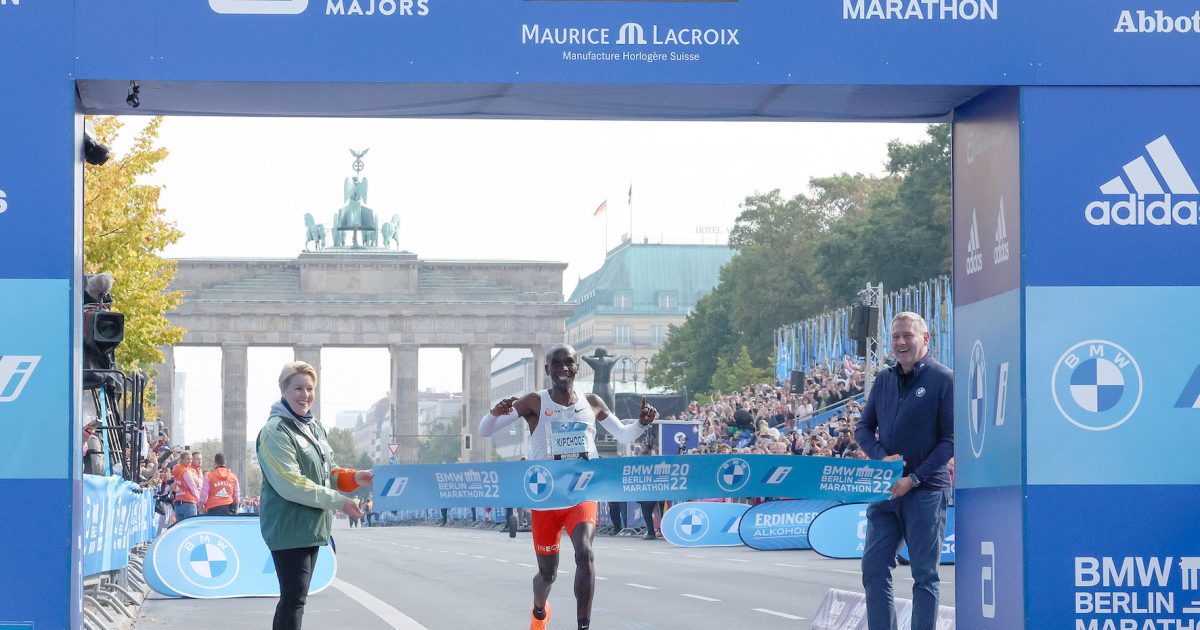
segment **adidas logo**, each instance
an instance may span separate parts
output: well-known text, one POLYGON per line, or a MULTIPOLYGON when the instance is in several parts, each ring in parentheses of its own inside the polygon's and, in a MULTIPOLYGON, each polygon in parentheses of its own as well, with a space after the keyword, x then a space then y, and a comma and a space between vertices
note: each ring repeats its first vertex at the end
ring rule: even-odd
POLYGON ((1004 201, 1001 196, 997 222, 997 226, 995 236, 995 245, 993 253, 993 262, 998 265, 1009 260, 1009 243, 1008 245, 1004 208, 1004 201))
POLYGON ((968 276, 983 270, 983 261, 981 253, 977 219, 975 209, 972 209, 972 216, 971 229, 967 247, 966 270, 968 276))
POLYGON ((1200 192, 1167 137, 1163 135, 1145 146, 1149 159, 1142 155, 1123 166, 1124 176, 1117 176, 1100 186, 1100 191, 1105 195, 1127 197, 1118 201, 1093 201, 1085 208, 1085 217, 1090 224, 1098 226, 1165 225, 1198 225, 1197 199, 1177 200, 1178 195, 1197 196, 1200 192))

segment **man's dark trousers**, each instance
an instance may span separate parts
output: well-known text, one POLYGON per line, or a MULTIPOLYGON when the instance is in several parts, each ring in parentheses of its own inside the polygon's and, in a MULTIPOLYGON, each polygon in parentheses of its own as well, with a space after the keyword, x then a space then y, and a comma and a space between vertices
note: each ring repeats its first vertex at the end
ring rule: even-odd
POLYGON ((863 583, 866 595, 868 626, 870 630, 897 630, 891 570, 896 566, 896 557, 903 543, 908 543, 913 585, 912 630, 935 630, 939 606, 939 578, 938 573, 951 489, 917 488, 900 498, 871 504, 867 509, 867 525, 865 549, 862 561, 863 583))

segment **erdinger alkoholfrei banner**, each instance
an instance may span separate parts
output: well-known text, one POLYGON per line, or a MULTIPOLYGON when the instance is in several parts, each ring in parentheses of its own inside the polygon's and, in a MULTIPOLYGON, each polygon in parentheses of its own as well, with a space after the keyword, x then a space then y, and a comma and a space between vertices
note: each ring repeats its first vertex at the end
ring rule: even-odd
POLYGON ((748 506, 744 504, 732 503, 699 501, 679 503, 672 506, 662 517, 660 531, 666 540, 675 545, 685 547, 736 546, 743 544, 738 532, 740 523, 747 512, 748 506))
POLYGON ((809 526, 818 514, 839 504, 835 501, 827 500, 786 500, 765 502, 750 509, 742 519, 739 525, 739 536, 746 545, 757 550, 811 549, 808 539, 809 526))
POLYGON ((753 496, 818 498, 837 501, 870 502, 888 498, 888 490, 901 471, 900 462, 889 462, 772 455, 736 456, 709 455, 615 458, 592 460, 559 460, 440 465, 400 465, 376 467, 373 491, 377 510, 393 510, 429 507, 463 507, 497 505, 543 509, 567 507, 586 500, 611 501, 682 501, 707 498, 733 498, 753 496))
MULTIPOLYGON (((262 538, 258 516, 212 517, 201 516, 179 522, 160 536, 151 547, 145 565, 146 582, 154 591, 167 596, 211 599, 261 596, 274 597, 279 595, 278 580, 270 552, 262 538)), ((308 594, 315 594, 328 587, 336 574, 336 558, 329 545, 320 547, 308 594)))

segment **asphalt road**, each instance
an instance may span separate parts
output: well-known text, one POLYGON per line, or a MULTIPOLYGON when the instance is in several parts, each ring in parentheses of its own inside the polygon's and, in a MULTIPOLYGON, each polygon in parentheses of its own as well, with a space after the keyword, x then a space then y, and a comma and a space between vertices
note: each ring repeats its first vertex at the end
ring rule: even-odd
MULTIPOLYGON (((499 531, 449 527, 399 527, 350 529, 340 520, 334 525, 339 567, 334 586, 309 598, 304 626, 315 629, 404 629, 527 628, 535 561, 529 533, 521 533, 515 541, 499 531)), ((647 541, 637 538, 598 536, 595 542, 597 585, 592 617, 594 628, 658 629, 805 628, 828 588, 862 592, 857 560, 830 560, 808 551, 760 552, 744 547, 684 549, 663 541, 647 541)), ((269 628, 275 599, 177 600, 151 596, 134 626, 139 630, 166 628, 213 629, 269 628)), ((551 592, 552 628, 574 628, 573 556, 564 552, 559 578, 551 592)), ((942 605, 954 606, 953 567, 942 566, 942 605)), ((904 566, 897 569, 897 597, 911 597, 911 581, 904 566)))

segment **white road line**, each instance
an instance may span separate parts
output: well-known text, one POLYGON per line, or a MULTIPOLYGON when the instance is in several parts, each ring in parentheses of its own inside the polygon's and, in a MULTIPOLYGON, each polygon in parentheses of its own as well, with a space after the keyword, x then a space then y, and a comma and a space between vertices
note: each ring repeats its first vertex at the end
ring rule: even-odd
POLYGON ((608 580, 608 578, 599 576, 596 576, 595 579, 598 580, 603 581, 608 580))
POLYGON ((464 556, 468 555, 464 552, 455 552, 455 555, 464 556))
POLYGON ((658 587, 651 586, 634 583, 626 583, 627 586, 648 590, 659 590, 658 587))
POLYGON ((808 568, 802 565, 798 565, 783 563, 774 563, 776 566, 792 568, 802 568, 808 568))
POLYGON ((690 554, 686 554, 685 553, 686 557, 695 558, 705 558, 705 556, 701 555, 690 554))
POLYGON ((471 556, 477 559, 486 559, 486 556, 476 555, 471 556))
POLYGON ((440 550, 439 553, 449 553, 449 551, 447 550, 440 550))
POLYGON ((519 566, 530 568, 538 568, 534 565, 525 563, 519 563, 518 562, 519 566))
POLYGON ((509 561, 505 559, 497 558, 493 559, 498 562, 504 563, 508 563, 509 561))
POLYGON ((653 551, 652 554, 657 555, 670 555, 666 552, 658 551, 653 551))
POLYGON ((742 559, 732 558, 726 558, 725 560, 732 562, 747 563, 751 563, 751 561, 742 559))
POLYGON ((696 599, 709 602, 720 602, 721 600, 704 596, 697 595, 685 593, 680 595, 689 598, 696 599))
POLYGON ((331 585, 352 599, 378 617, 394 630, 427 630, 424 626, 414 620, 380 599, 353 585, 335 577, 331 585))
POLYGON ((634 551, 633 549, 629 548, 618 548, 619 550, 624 551, 630 552, 634 551))
POLYGON ((861 571, 851 570, 837 569, 833 569, 833 571, 852 574, 856 574, 861 575, 861 571))
POLYGON ((760 608, 756 608, 752 610, 759 612, 791 620, 802 620, 806 618, 797 616, 768 609, 760 608))

